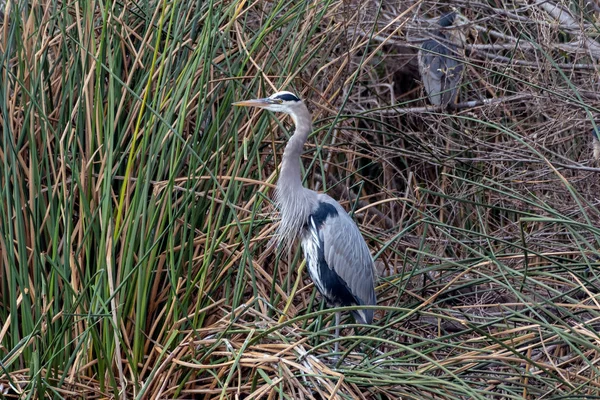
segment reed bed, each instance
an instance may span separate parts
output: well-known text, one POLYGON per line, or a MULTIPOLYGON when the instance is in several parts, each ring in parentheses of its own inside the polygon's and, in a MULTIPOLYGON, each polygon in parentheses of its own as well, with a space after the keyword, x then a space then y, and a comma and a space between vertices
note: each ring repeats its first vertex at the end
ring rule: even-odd
POLYGON ((600 275, 600 168, 592 158, 591 131, 598 114, 599 11, 591 2, 569 1, 290 1, 201 0, 121 2, 34 0, 6 4, 0 34, 0 398, 400 399, 590 399, 600 397, 600 275), (376 321, 369 327, 343 319, 342 358, 332 359, 334 320, 304 271, 298 249, 275 249, 270 242, 279 218, 271 200, 284 145, 293 128, 290 119, 231 107, 232 102, 266 95, 281 89, 294 91, 307 101, 316 121, 303 158, 305 186, 333 195, 352 214, 372 251, 378 272, 376 321), (416 50, 437 17, 454 8, 467 18, 466 68, 458 104, 447 111, 429 106, 417 72, 416 50))

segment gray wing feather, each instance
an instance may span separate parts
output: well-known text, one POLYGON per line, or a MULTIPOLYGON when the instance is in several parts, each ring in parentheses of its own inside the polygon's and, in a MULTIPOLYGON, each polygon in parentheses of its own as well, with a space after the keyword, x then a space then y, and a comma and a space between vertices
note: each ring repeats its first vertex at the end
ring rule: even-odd
MULTIPOLYGON (((329 267, 333 269, 344 281, 353 294, 364 305, 376 305, 376 298, 374 289, 375 275, 372 257, 366 244, 357 226, 347 213, 337 202, 327 195, 320 194, 320 200, 334 205, 338 211, 338 216, 326 220, 321 230, 323 242, 325 259, 329 267)), ((370 323, 373 317, 373 310, 364 310, 365 322, 370 323)))
POLYGON ((431 103, 435 105, 447 105, 455 100, 457 95, 459 86, 461 82, 464 66, 462 62, 456 60, 460 55, 457 47, 449 43, 442 43, 433 39, 429 39, 423 43, 418 54, 419 68, 421 74, 421 78, 431 103))

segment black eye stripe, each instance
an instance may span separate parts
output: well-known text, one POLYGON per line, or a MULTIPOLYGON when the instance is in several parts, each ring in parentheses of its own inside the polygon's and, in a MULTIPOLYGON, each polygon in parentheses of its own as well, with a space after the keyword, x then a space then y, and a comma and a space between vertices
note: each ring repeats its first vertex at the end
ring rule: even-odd
POLYGON ((300 101, 300 99, 294 95, 292 94, 287 93, 279 95, 275 98, 275 99, 283 101, 300 101))

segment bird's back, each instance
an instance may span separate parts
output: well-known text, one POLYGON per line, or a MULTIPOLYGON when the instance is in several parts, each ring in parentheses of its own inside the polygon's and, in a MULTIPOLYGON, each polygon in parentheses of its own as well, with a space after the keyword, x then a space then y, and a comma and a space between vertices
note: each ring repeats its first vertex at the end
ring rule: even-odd
MULTIPOLYGON (((318 194, 316 205, 308 220, 302 240, 302 245, 310 275, 321 294, 334 306, 367 305, 376 305, 376 300, 374 286, 375 276, 371 254, 357 226, 343 208, 332 198, 324 194, 318 194)), ((356 320, 363 323, 371 323, 373 318, 373 310, 359 310, 353 312, 356 320)))
POLYGON ((419 69, 421 73, 421 78, 427 94, 432 104, 446 106, 455 100, 458 93, 458 88, 461 82, 464 67, 463 63, 456 59, 460 57, 459 50, 457 46, 447 41, 444 37, 440 35, 440 40, 434 39, 429 39, 424 41, 418 54, 419 69))

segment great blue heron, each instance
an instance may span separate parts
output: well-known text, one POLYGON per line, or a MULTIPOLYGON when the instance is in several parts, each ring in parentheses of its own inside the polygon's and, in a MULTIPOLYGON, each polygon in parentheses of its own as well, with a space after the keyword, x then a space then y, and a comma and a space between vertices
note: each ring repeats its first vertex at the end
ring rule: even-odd
MULTIPOLYGON (((457 29, 451 31, 436 29, 432 37, 423 42, 417 56, 421 78, 428 98, 433 105, 445 107, 456 102, 464 68, 462 60, 464 55, 462 48, 464 44, 464 35, 457 29)), ((456 13, 452 12, 441 17, 437 23, 442 28, 452 27, 458 19, 456 13)))
MULTIPOLYGON (((257 107, 276 112, 282 112, 290 115, 295 124, 296 130, 288 142, 284 150, 275 199, 281 216, 281 220, 277 233, 280 242, 289 245, 299 237, 310 276, 315 285, 330 306, 376 305, 373 261, 368 248, 359 230, 354 222, 338 202, 326 194, 316 192, 303 187, 300 170, 300 158, 305 141, 312 130, 312 118, 304 102, 291 92, 282 91, 274 94, 269 97, 238 102, 233 105, 257 107)), ((357 322, 364 324, 373 323, 373 309, 359 309, 351 311, 357 322)), ((335 337, 339 338, 340 312, 335 314, 336 324, 335 337)), ((335 341, 335 353, 340 348, 335 341)))
POLYGON ((591 131, 593 139, 593 155, 594 159, 600 161, 600 126, 596 126, 591 131))

